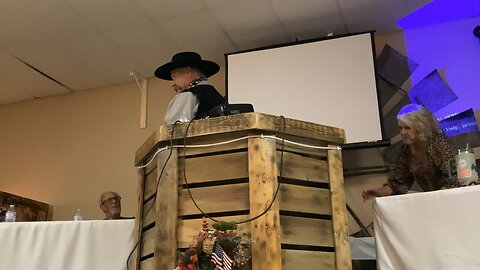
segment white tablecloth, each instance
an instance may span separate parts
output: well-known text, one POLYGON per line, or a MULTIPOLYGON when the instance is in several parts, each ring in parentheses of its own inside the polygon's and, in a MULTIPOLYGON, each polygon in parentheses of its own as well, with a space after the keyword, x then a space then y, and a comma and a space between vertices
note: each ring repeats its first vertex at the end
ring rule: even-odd
POLYGON ((395 269, 408 270, 412 269, 425 270, 461 270, 480 269, 480 186, 474 186, 454 189, 377 198, 374 204, 374 224, 377 253, 377 263, 378 269, 385 270, 395 269))
POLYGON ((113 220, 111 221, 88 221, 34 222, 0 223, 0 269, 5 270, 104 270, 125 270, 127 258, 133 247, 134 220, 113 220))
POLYGON ((351 255, 352 260, 376 260, 376 256, 375 241, 374 237, 363 237, 361 238, 349 237, 349 239, 351 255))

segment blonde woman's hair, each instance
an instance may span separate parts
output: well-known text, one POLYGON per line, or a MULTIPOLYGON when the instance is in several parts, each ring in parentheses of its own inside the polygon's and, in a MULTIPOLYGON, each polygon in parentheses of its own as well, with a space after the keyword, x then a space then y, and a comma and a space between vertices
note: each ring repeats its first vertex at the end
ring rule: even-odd
POLYGON ((401 109, 397 115, 397 119, 405 124, 411 128, 416 129, 419 139, 425 141, 431 138, 433 134, 443 133, 442 132, 437 119, 428 109, 421 105, 415 104, 408 104, 401 109))

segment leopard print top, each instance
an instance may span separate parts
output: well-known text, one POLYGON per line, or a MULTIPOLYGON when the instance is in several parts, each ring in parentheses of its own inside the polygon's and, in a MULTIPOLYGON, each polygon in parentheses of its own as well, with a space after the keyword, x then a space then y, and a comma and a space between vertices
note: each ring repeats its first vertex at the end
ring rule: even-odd
POLYGON ((427 145, 425 152, 426 158, 421 161, 413 159, 411 153, 409 145, 405 145, 397 160, 395 167, 394 176, 389 179, 386 185, 390 186, 394 194, 403 194, 407 192, 413 184, 415 180, 424 191, 431 191, 456 186, 456 184, 448 181, 449 162, 454 156, 453 148, 444 134, 433 134, 427 145))

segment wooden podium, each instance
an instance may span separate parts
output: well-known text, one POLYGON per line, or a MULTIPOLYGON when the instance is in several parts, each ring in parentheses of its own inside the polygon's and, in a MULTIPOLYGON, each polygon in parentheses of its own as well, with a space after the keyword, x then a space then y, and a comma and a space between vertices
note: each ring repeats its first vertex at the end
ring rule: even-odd
POLYGON ((155 269, 170 270, 176 268, 178 251, 188 247, 202 228, 203 216, 194 203, 204 212, 218 220, 241 222, 259 215, 267 210, 265 214, 250 222, 239 224, 237 232, 249 234, 254 242, 252 249, 252 270, 351 269, 346 210, 344 193, 341 151, 338 145, 345 143, 345 135, 342 129, 296 120, 258 113, 248 113, 171 125, 163 125, 136 151, 136 166, 149 165, 139 170, 138 211, 136 219, 139 241, 136 256, 136 269, 145 270, 155 269), (279 184, 279 191, 273 204, 269 208, 279 184), (186 177, 190 191, 190 196, 185 181, 186 177))

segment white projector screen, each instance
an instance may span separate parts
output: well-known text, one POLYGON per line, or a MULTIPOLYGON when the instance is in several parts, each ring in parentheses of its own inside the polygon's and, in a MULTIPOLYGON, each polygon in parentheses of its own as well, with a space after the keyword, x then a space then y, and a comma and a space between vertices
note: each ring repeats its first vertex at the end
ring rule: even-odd
POLYGON ((382 128, 376 84, 373 49, 373 32, 364 33, 292 45, 234 53, 226 55, 227 71, 227 97, 229 103, 249 103, 253 104, 255 111, 275 115, 282 115, 286 117, 345 129, 347 139, 347 143, 360 143, 378 141, 382 140, 382 128))

